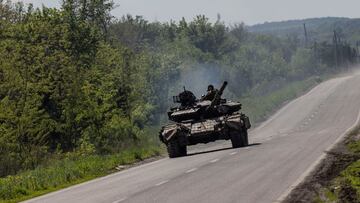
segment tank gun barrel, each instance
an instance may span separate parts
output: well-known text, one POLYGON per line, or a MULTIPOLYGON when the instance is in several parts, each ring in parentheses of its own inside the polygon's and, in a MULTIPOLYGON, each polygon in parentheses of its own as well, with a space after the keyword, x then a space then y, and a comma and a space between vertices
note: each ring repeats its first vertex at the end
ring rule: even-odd
POLYGON ((219 100, 222 95, 224 90, 227 86, 228 82, 226 81, 225 80, 219 91, 218 90, 218 94, 215 96, 215 100, 218 96, 219 98, 219 100))
POLYGON ((224 90, 227 86, 228 82, 226 81, 225 80, 221 87, 216 93, 214 98, 211 102, 210 106, 206 109, 208 110, 212 108, 217 104, 219 103, 224 90))

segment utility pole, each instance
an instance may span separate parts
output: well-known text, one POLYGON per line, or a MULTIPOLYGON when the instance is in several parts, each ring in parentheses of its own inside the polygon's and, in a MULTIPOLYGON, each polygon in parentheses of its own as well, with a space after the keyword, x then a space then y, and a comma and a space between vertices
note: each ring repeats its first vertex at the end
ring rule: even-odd
POLYGON ((334 50, 335 64, 335 68, 338 69, 338 64, 339 66, 338 61, 338 37, 336 31, 334 30, 333 42, 334 44, 334 50))
POLYGON ((303 25, 304 29, 305 41, 305 47, 307 47, 308 43, 308 35, 306 27, 306 26, 305 22, 303 25))
POLYGON ((359 51, 360 41, 357 41, 356 44, 356 53, 357 63, 360 63, 360 55, 359 51))
POLYGON ((316 73, 318 73, 318 65, 319 65, 321 61, 320 62, 320 57, 318 55, 318 45, 316 40, 314 43, 314 50, 315 64, 316 73))

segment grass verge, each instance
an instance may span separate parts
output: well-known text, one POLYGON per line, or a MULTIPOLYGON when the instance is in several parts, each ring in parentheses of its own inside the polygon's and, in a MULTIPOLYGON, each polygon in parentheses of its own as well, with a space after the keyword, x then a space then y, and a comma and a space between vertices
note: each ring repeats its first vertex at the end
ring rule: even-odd
POLYGON ((0 179, 0 202, 17 202, 35 197, 47 193, 96 178, 103 176, 116 171, 116 167, 120 165, 129 165, 151 157, 160 155, 162 153, 162 149, 157 146, 149 146, 147 147, 136 147, 129 149, 117 154, 104 156, 94 155, 79 157, 74 157, 70 156, 61 160, 54 160, 51 166, 43 167, 39 167, 34 170, 23 172, 17 175, 0 179))
POLYGON ((360 202, 360 126, 351 133, 349 137, 345 143, 349 154, 353 157, 353 161, 343 170, 338 174, 336 178, 332 179, 328 185, 322 188, 317 198, 318 202, 328 203, 333 202, 360 202))
POLYGON ((284 203, 301 202, 330 203, 338 202, 351 203, 360 202, 360 126, 351 131, 344 140, 336 145, 332 150, 327 152, 327 156, 305 180, 291 192, 291 194, 285 199, 284 203))

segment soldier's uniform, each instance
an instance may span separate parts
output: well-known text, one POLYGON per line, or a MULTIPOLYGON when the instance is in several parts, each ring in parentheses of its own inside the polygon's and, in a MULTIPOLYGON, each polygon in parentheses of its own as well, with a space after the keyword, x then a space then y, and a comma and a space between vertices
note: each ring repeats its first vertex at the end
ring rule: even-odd
POLYGON ((207 94, 204 96, 203 96, 201 100, 203 101, 207 100, 211 101, 214 100, 216 93, 217 95, 218 90, 216 89, 214 89, 213 85, 209 85, 208 87, 207 94))

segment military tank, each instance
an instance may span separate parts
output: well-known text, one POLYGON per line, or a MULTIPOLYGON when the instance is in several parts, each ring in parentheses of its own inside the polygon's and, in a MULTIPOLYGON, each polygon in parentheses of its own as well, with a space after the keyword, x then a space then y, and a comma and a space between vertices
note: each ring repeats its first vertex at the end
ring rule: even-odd
POLYGON ((168 115, 170 123, 162 127, 159 136, 160 140, 167 146, 167 150, 170 158, 185 156, 187 155, 187 146, 194 145, 201 143, 207 143, 219 140, 231 140, 233 149, 246 146, 249 144, 247 131, 251 126, 249 118, 244 114, 240 112, 241 108, 241 103, 229 101, 221 98, 222 94, 228 83, 225 81, 219 90, 217 90, 212 100, 197 99, 191 91, 185 90, 178 95, 173 97, 174 103, 179 103, 179 105, 169 110, 168 115))

